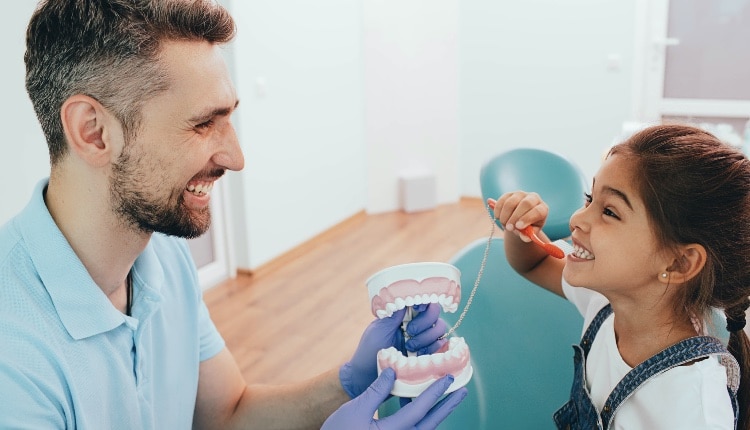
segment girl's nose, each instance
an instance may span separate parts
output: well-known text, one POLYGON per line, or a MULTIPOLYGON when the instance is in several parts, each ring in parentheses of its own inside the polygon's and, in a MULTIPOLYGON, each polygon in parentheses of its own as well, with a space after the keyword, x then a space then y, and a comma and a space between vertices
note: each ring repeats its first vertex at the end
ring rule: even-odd
POLYGON ((585 206, 580 208, 574 212, 570 219, 569 227, 571 232, 577 229, 585 231, 589 230, 588 229, 588 224, 586 221, 586 213, 588 208, 585 206))

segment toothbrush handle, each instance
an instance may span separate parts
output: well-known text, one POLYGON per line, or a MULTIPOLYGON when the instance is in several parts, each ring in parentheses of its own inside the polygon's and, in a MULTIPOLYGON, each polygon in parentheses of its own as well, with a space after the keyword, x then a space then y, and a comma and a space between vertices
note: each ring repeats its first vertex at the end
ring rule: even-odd
POLYGON ((565 257, 564 251, 555 245, 551 243, 546 243, 541 240, 536 234, 533 229, 534 228, 530 225, 520 231, 530 238, 535 243, 544 249, 547 254, 556 258, 561 259, 565 257))
POLYGON ((540 246, 545 247, 546 243, 544 242, 538 237, 534 231, 533 227, 530 225, 520 230, 522 233, 528 237, 535 243, 540 246))

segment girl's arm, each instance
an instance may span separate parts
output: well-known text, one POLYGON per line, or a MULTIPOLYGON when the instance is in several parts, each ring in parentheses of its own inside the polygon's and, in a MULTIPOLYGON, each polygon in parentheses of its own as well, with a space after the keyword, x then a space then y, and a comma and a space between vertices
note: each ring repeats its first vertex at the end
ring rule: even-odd
MULTIPOLYGON (((517 230, 510 231, 506 230, 504 233, 504 240, 506 257, 511 267, 528 280, 560 296, 565 298, 562 288, 562 271, 564 267, 564 260, 558 259, 549 255, 540 247, 534 244, 522 240, 517 230)), ((549 241, 540 229, 536 234, 544 240, 549 241)))

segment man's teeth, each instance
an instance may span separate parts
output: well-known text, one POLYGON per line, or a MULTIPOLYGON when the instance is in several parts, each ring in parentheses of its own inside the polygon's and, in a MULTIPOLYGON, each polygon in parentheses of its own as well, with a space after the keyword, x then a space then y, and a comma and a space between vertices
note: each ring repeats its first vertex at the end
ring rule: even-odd
POLYGON ((190 192, 195 195, 200 196, 206 195, 210 193, 213 187, 213 182, 206 182, 208 183, 189 184, 186 189, 190 192))
POLYGON ((579 258, 589 260, 593 260, 595 259, 594 255, 587 250, 583 248, 578 246, 574 246, 573 255, 579 258))
POLYGON ((443 310, 447 312, 456 312, 458 307, 458 303, 454 303, 454 296, 447 296, 443 294, 440 295, 434 294, 427 294, 395 298, 394 303, 387 303, 384 310, 380 309, 376 311, 378 318, 390 317, 395 312, 408 306, 412 306, 421 304, 438 303, 442 306, 443 310))

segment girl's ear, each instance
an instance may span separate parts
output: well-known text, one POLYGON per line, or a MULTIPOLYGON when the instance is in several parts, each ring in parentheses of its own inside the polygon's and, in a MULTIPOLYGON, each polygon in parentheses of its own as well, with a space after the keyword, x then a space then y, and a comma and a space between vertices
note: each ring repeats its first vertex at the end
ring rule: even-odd
POLYGON ((110 115, 98 101, 86 95, 79 94, 70 97, 62 105, 60 115, 69 150, 90 165, 96 167, 103 167, 109 164, 112 156, 113 148, 109 138, 113 131, 107 129, 112 123, 110 115))
POLYGON ((698 275, 705 265, 707 258, 707 254, 705 248, 699 244, 689 244, 681 247, 681 254, 666 270, 668 276, 658 278, 665 283, 683 283, 688 281, 698 275))

